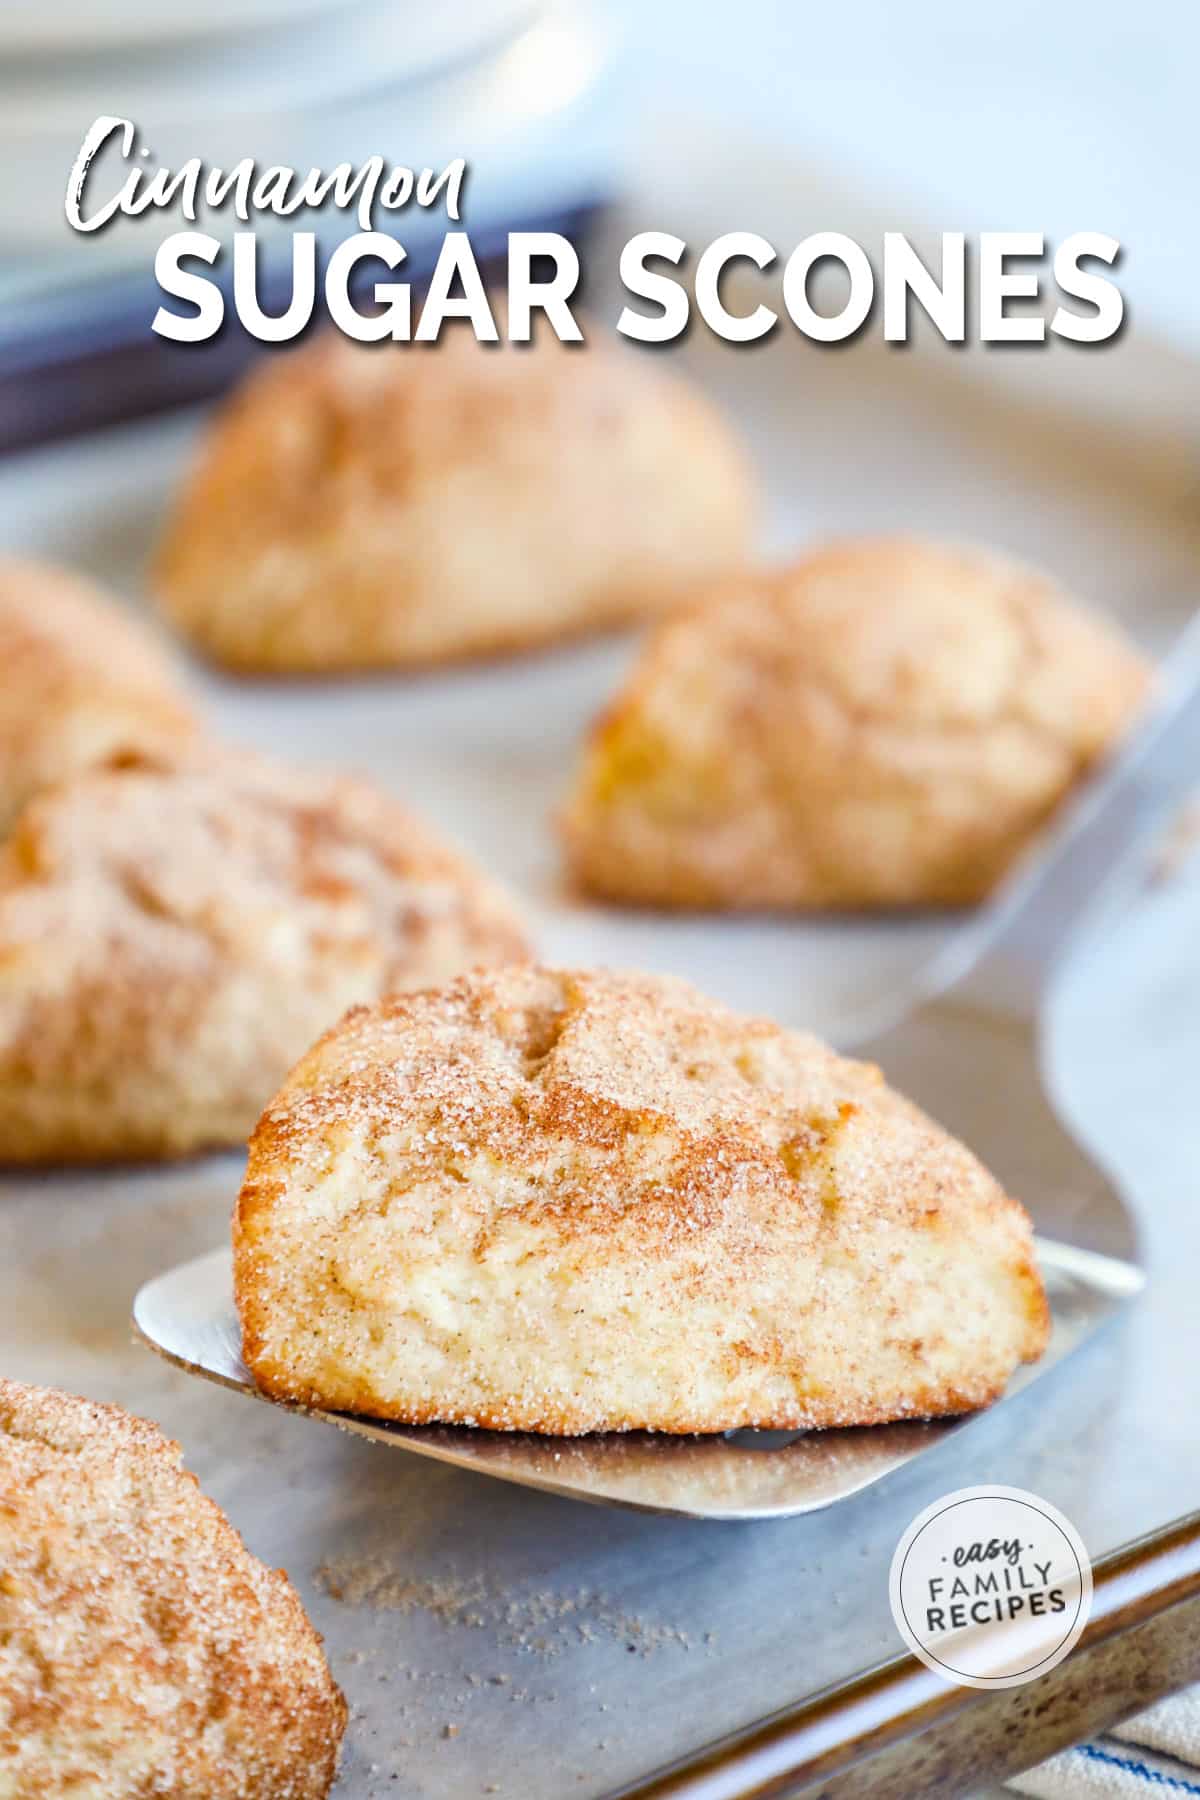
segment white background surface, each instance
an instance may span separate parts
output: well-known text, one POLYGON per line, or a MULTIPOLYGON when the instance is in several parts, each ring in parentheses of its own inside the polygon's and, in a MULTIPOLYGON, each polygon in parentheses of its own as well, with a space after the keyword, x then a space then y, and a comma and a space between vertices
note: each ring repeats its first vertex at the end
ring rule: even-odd
MULTIPOLYGON (((1194 964, 1196 888, 1167 889, 1125 935, 1124 953, 1076 984, 1072 1096, 1132 1187, 1146 1234, 1152 1292, 1115 1332, 1045 1384, 962 1434, 958 1449, 834 1513, 773 1528, 716 1530, 581 1508, 431 1468, 221 1394, 165 1368, 128 1340, 128 1301, 140 1280, 223 1239, 240 1169, 233 1156, 163 1173, 0 1181, 0 1368, 145 1409, 183 1439, 189 1461, 261 1555, 288 1563, 355 1709, 344 1795, 459 1800, 492 1784, 512 1800, 601 1795, 669 1756, 900 1648, 886 1608, 886 1569, 901 1529, 937 1493, 973 1480, 1012 1481, 1044 1493, 1070 1514, 1095 1553, 1197 1503, 1195 1267, 1200 1254, 1194 1121, 1200 974, 1194 964), (315 1575, 327 1557, 484 1595, 484 1623, 333 1601, 315 1575), (586 1644, 560 1618, 581 1592, 599 1635, 586 1644), (549 1655, 518 1641, 488 1596, 515 1607, 519 1632, 551 1639, 549 1655)), ((1195 293, 1179 300, 1188 265, 1196 8, 1173 6, 980 9, 949 5, 841 7, 619 0, 635 13, 646 137, 674 148, 632 206, 690 203, 698 230, 758 222, 704 209, 708 195, 755 196, 737 171, 762 139, 778 147, 764 192, 772 231, 794 195, 800 236, 822 190, 886 208, 891 225, 1097 227, 1129 238, 1127 278, 1141 321, 1114 349, 1081 360, 1083 395, 1147 388, 1162 338, 1189 369, 1195 293)), ((1200 541, 1193 439, 1173 381, 1138 419, 1139 440, 1037 406, 1046 356, 1006 359, 1004 380, 975 383, 961 358, 888 354, 869 342, 848 353, 807 352, 782 335, 761 351, 726 352, 697 334, 685 354, 742 422, 770 489, 763 543, 780 550, 831 529, 908 525, 980 535, 1037 558, 1154 643, 1164 643, 1195 600, 1200 541)), ((440 820, 522 889, 551 951, 682 969, 726 997, 840 1034, 857 1008, 900 982, 946 928, 943 921, 702 923, 596 913, 564 904, 547 819, 562 792, 579 734, 630 652, 618 643, 442 678, 292 688, 191 676, 218 723, 231 734, 281 751, 362 766, 440 820)), ((195 427, 181 419, 132 428, 0 465, 0 542, 74 560, 136 597, 148 553, 195 427)))
POLYGON ((605 0, 626 27, 647 123, 661 110, 687 105, 706 117, 736 157, 738 133, 750 132, 786 159, 889 205, 897 230, 918 219, 938 229, 1039 229, 1056 239, 1080 229, 1108 231, 1128 245, 1127 289, 1149 323, 1179 341, 1200 346, 1200 242, 1195 205, 1197 72, 1200 62, 1200 9, 1189 0, 1010 1, 1002 6, 931 0, 907 6, 876 0, 838 6, 773 0, 605 0))

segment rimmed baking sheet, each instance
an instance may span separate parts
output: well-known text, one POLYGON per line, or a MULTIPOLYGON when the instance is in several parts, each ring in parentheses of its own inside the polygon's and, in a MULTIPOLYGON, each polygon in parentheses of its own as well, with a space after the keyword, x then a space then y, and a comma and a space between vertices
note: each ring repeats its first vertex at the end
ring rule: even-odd
MULTIPOLYGON (((1200 1049, 1200 968, 1194 952, 1197 893, 1185 876, 1154 891, 1095 969, 1066 984, 1052 1036, 1064 1093, 1136 1202, 1150 1291, 1051 1375, 840 1505, 798 1519, 725 1526, 566 1503, 424 1458, 400 1457, 277 1408, 250 1406, 169 1366, 130 1338, 129 1305, 143 1282, 225 1240, 239 1159, 224 1156, 164 1170, 0 1179, 0 1369, 126 1404, 162 1421, 257 1553, 289 1569, 316 1621, 354 1713, 341 1795, 455 1800, 488 1790, 520 1800, 598 1797, 887 1658, 900 1648, 887 1605, 887 1565, 900 1532, 927 1502, 956 1487, 991 1479, 1040 1491, 1069 1515, 1098 1556, 1191 1509, 1200 1497, 1200 1334, 1193 1281, 1200 1254, 1194 1075, 1200 1049)), ((828 529, 907 525, 984 537, 1032 555, 1163 644, 1193 603, 1200 525, 1181 448, 1168 442, 1135 458, 1088 426, 1007 410, 951 373, 865 343, 848 352, 722 350, 695 334, 681 355, 740 418, 769 483, 768 542, 778 548, 828 529)), ((278 687, 193 674, 197 692, 229 734, 283 753, 363 767, 438 820, 520 889, 550 955, 676 969, 729 1000, 841 1037, 940 942, 951 921, 673 921, 576 906, 560 891, 547 815, 558 801, 579 733, 629 658, 628 643, 416 680, 278 687)), ((196 421, 181 417, 11 459, 0 471, 0 539, 68 559, 136 593, 163 506, 193 441, 196 421)))

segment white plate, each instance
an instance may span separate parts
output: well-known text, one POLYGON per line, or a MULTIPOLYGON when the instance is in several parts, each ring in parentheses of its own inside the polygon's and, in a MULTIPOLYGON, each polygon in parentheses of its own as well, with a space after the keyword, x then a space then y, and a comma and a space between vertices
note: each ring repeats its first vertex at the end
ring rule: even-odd
MULTIPOLYGON (((535 8, 508 0, 505 9, 484 8, 497 35, 459 41, 461 54, 448 56, 449 37, 442 38, 442 55, 420 67, 385 6, 360 8, 354 34, 323 25, 309 32, 304 56, 191 56, 170 84, 149 83, 130 66, 111 82, 33 89, 0 66, 0 250, 58 260, 64 284, 118 263, 144 269, 148 284, 158 243, 183 222, 177 209, 119 218, 105 230, 81 236, 67 226, 63 205, 66 183, 88 124, 100 114, 133 118, 154 166, 176 169, 191 156, 224 169, 251 155, 261 167, 329 168, 343 161, 356 165, 372 155, 417 169, 464 156, 470 165, 465 217, 474 228, 608 195, 620 155, 626 110, 611 35, 578 0, 535 8)), ((128 171, 112 145, 95 162, 89 199, 102 201, 117 191, 128 171)), ((409 210, 395 216, 392 228, 406 244, 445 228, 444 212, 409 210)), ((200 213, 200 226, 226 237, 236 224, 231 215, 200 213)))
MULTIPOLYGON (((316 15, 348 11, 349 0, 206 0, 200 5, 186 5, 167 0, 54 0, 47 6, 20 5, 5 9, 0 18, 0 53, 31 55, 171 48, 274 28, 290 29, 307 23, 316 15)), ((397 24, 417 61, 442 52, 444 46, 457 40, 461 45, 528 6, 528 0, 456 0, 452 7, 432 8, 416 4, 416 0, 396 0, 397 24)))
MULTIPOLYGON (((465 7, 412 29, 415 15, 407 0, 359 0, 351 27, 341 15, 308 0, 309 12, 285 33, 252 35, 235 46, 208 40, 170 55, 61 58, 49 63, 0 65, 0 145, 34 145, 66 133, 80 139, 87 124, 101 114, 135 119, 143 141, 158 155, 157 135, 186 126, 203 134, 191 152, 212 160, 206 135, 219 120, 250 133, 237 155, 259 155, 253 127, 262 116, 284 109, 331 106, 349 94, 419 80, 502 45, 535 22, 540 9, 534 0, 469 0, 465 7)), ((407 160, 397 145, 393 160, 407 160)))

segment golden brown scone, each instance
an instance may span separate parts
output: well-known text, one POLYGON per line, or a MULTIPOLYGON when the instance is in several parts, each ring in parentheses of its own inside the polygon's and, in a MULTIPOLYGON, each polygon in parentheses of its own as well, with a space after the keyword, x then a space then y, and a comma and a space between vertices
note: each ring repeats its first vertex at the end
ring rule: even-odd
POLYGON ((623 691, 595 728, 563 821, 569 868, 583 889, 612 900, 680 908, 858 908, 968 904, 986 896, 1067 794, 1131 723, 1147 691, 1147 667, 1128 641, 1068 601, 1049 579, 996 553, 904 538, 834 542, 790 566, 732 580, 654 632, 623 691))
POLYGON ((35 792, 122 751, 160 751, 190 740, 197 727, 168 658, 151 634, 117 603, 76 575, 52 566, 0 557, 0 834, 8 828, 21 806, 35 792))
POLYGON ((442 981, 476 964, 503 962, 525 953, 525 941, 508 902, 471 863, 444 845, 393 800, 365 783, 277 766, 246 756, 217 753, 176 764, 145 763, 89 773, 30 802, 0 854, 0 1163, 168 1156, 245 1141, 261 1109, 303 1048, 350 1005, 396 988, 442 981))
POLYGON ((598 340, 571 348, 549 338, 535 347, 485 346, 461 330, 434 346, 362 346, 331 333, 294 353, 270 356, 221 414, 206 443, 161 552, 157 578, 165 613, 215 661, 243 670, 313 672, 421 665, 524 648, 660 612, 683 583, 739 563, 748 546, 752 512, 748 467, 720 417, 699 394, 648 361, 598 340))
POLYGON ((63 1393, 0 1379, 0 1800, 321 1800, 333 1782, 347 1712, 315 1633, 286 1574, 263 1566, 181 1463, 180 1448, 143 1419, 63 1393))
POLYGON ((235 1220, 235 1284, 247 1364, 270 1396, 410 1422, 440 1421, 561 1434, 644 1428, 674 1433, 853 1425, 974 1410, 997 1397, 1019 1362, 1042 1353, 1049 1321, 1027 1217, 966 1150, 885 1085, 877 1069, 841 1059, 816 1039, 728 1011, 674 978, 520 968, 467 976, 449 986, 353 1011, 301 1061, 257 1126, 235 1220))

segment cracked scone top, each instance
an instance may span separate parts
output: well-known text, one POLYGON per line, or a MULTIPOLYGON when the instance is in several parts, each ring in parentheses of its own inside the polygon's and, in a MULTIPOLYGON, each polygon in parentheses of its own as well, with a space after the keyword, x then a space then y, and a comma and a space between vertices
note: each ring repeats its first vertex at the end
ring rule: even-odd
POLYGON ((562 1434, 641 1428, 673 1432, 837 1426, 972 1410, 995 1399, 1019 1363, 1042 1353, 1049 1323, 1027 1217, 967 1151, 886 1086, 876 1069, 840 1058, 814 1038, 726 1010, 674 978, 520 968, 480 973, 348 1014, 299 1064, 257 1126, 235 1220, 235 1283, 248 1367, 273 1397, 416 1423, 436 1420, 562 1434))
POLYGON ((54 566, 0 557, 0 834, 6 831, 29 796, 119 752, 169 750, 192 739, 197 727, 167 654, 131 614, 81 578, 54 566))
POLYGON ((568 347, 551 337, 534 346, 482 345, 462 326, 435 345, 357 345, 332 332, 297 351, 268 358, 217 418, 164 541, 157 569, 162 608, 205 654, 232 667, 283 672, 401 667, 511 651, 661 612, 680 584, 739 563, 748 548, 752 509, 748 471, 740 448, 708 400, 649 361, 599 340, 568 347))
POLYGON ((1071 789, 1127 728, 1146 694, 1146 667, 1127 640, 1068 601, 1049 579, 996 553, 905 538, 835 542, 785 568, 744 575, 712 590, 653 633, 624 688, 594 729, 562 821, 569 867, 582 888, 609 899, 682 908, 853 908, 974 903, 990 891, 1071 789))
POLYGON ((296 1056, 348 1006, 398 988, 440 982, 476 964, 505 962, 527 951, 514 911, 488 878, 384 793, 366 783, 217 751, 177 763, 146 762, 93 771, 30 802, 0 854, 0 1163, 167 1156, 243 1141, 296 1056))
POLYGON ((141 1418, 56 1391, 0 1379, 0 1800, 146 1800, 323 1800, 333 1780, 347 1713, 315 1633, 287 1576, 260 1563, 181 1463, 179 1447, 141 1418))

